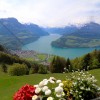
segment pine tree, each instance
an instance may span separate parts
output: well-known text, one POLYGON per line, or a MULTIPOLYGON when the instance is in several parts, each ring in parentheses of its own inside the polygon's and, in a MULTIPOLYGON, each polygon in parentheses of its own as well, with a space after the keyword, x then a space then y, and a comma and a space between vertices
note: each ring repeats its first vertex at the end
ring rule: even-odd
POLYGON ((66 62, 64 58, 57 56, 55 57, 54 57, 50 65, 50 71, 53 73, 62 73, 64 71, 65 63, 66 62))
POLYGON ((66 62, 66 68, 69 69, 67 70, 71 72, 73 70, 71 62, 69 58, 68 58, 66 62))
POLYGON ((83 69, 88 70, 88 66, 90 65, 90 61, 91 57, 89 52, 88 54, 87 54, 84 56, 82 64, 83 68, 83 69))

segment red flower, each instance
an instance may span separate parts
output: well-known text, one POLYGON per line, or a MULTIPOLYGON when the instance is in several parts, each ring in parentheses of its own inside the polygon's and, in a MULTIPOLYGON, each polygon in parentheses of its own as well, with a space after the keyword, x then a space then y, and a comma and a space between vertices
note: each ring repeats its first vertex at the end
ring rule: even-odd
POLYGON ((31 85, 26 85, 22 87, 14 94, 13 100, 32 100, 32 96, 35 95, 35 89, 37 89, 33 86, 31 85))

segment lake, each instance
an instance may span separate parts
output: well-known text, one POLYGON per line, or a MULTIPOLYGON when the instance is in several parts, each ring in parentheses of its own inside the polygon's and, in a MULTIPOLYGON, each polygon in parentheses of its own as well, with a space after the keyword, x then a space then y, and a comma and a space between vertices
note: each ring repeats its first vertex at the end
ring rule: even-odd
POLYGON ((95 49, 100 49, 100 48, 59 48, 53 47, 51 46, 51 42, 59 38, 60 36, 61 38, 61 35, 55 34, 51 34, 47 36, 43 36, 41 37, 36 41, 23 46, 22 49, 23 50, 33 50, 37 51, 41 53, 45 53, 50 54, 61 56, 66 58, 70 57, 68 58, 73 58, 81 56, 94 50, 95 49))

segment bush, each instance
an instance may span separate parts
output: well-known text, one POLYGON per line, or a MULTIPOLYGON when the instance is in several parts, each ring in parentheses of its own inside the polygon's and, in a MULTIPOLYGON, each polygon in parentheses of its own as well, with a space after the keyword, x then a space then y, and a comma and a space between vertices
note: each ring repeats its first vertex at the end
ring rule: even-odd
POLYGON ((26 75, 28 71, 28 67, 24 64, 22 64, 14 63, 10 68, 9 66, 8 72, 10 75, 15 76, 26 75))
POLYGON ((36 63, 34 63, 33 65, 32 63, 30 70, 30 74, 38 73, 39 68, 40 64, 36 63))
POLYGON ((47 67, 46 66, 40 65, 38 73, 43 74, 47 74, 47 67))
POLYGON ((2 65, 1 63, 1 68, 2 72, 7 73, 7 66, 3 63, 2 65))

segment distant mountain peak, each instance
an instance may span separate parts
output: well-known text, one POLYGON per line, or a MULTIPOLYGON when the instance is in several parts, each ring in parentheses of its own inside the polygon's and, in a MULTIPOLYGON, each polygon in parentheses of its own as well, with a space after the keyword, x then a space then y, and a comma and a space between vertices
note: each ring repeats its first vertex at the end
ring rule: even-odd
POLYGON ((3 21, 8 21, 11 22, 9 21, 14 22, 18 22, 18 20, 16 18, 12 17, 8 18, 1 18, 0 20, 3 21))

